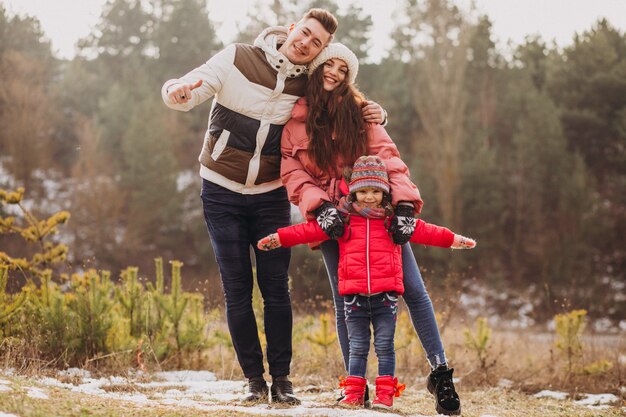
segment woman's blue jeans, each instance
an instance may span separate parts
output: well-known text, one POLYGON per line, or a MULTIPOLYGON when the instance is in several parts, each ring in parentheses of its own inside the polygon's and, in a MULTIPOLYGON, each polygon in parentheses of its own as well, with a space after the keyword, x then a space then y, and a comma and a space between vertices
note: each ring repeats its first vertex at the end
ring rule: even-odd
MULTIPOLYGON (((402 254, 405 292, 403 297, 418 337, 426 353, 427 360, 432 368, 447 363, 442 341, 439 332, 431 300, 425 286, 409 243, 402 246, 402 254)), ((335 308, 337 334, 347 372, 349 364, 349 341, 347 328, 345 320, 344 299, 338 292, 338 272, 339 250, 337 241, 331 240, 322 243, 321 248, 324 261, 329 277, 335 308)))

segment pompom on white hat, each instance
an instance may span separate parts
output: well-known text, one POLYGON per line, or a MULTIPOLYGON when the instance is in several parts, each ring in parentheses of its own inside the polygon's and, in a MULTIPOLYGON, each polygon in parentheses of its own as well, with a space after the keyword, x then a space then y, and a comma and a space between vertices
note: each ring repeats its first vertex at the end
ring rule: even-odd
POLYGON ((330 59, 338 58, 344 61, 348 67, 348 80, 349 84, 353 84, 355 81, 357 76, 359 65, 358 59, 354 53, 346 46, 340 43, 331 43, 325 48, 319 54, 308 66, 308 76, 310 77, 316 69, 330 59))

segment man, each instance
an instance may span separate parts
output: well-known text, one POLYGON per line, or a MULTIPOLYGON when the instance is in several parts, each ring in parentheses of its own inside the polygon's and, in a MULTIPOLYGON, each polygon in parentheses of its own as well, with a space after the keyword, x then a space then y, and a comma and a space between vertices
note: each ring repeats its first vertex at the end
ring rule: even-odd
MULTIPOLYGON (((271 393, 272 403, 299 404, 288 378, 292 353, 292 317, 287 274, 291 252, 285 248, 270 252, 259 251, 256 247, 257 240, 290 223, 290 205, 280 178, 280 141, 283 125, 289 120, 292 108, 298 98, 305 94, 307 64, 313 60, 331 40, 337 28, 337 19, 325 9, 310 9, 298 23, 289 28, 269 27, 258 37, 253 45, 233 44, 218 53, 205 64, 193 70, 181 78, 167 81, 162 88, 163 100, 168 107, 185 112, 214 96, 209 125, 199 159, 201 165, 200 174, 203 179, 202 198, 206 223, 219 267, 225 295, 227 322, 238 360, 248 381, 250 394, 244 400, 254 402, 267 400, 268 389, 264 376, 263 356, 252 306, 253 273, 250 255, 251 245, 255 253, 257 282, 264 300, 264 322, 267 341, 267 358, 272 379, 271 393)), ((369 103, 363 110, 364 119, 370 122, 383 123, 384 111, 375 103, 369 103)))

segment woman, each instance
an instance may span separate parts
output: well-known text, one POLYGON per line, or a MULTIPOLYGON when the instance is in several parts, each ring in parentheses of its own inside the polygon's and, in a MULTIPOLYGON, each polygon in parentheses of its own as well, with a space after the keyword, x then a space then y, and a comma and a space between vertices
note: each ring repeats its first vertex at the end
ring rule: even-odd
MULTIPOLYGON (((308 220, 316 219, 326 234, 332 238, 340 237, 345 227, 335 207, 341 196, 339 188, 343 166, 351 166, 360 155, 375 155, 381 158, 387 166, 393 204, 398 214, 389 228, 398 244, 416 223, 413 214, 419 213, 423 204, 417 187, 410 181, 408 169, 401 159, 397 148, 381 125, 367 124, 361 118, 361 106, 365 98, 354 85, 358 69, 358 61, 355 55, 342 44, 334 43, 325 48, 309 66, 309 78, 306 95, 297 102, 292 112, 292 118, 284 128, 281 143, 281 176, 291 202, 298 206, 303 216, 308 220)), ((431 301, 426 290, 410 246, 405 243, 402 248, 405 300, 414 326, 427 355, 432 371, 428 379, 428 390, 435 395, 437 412, 444 414, 460 414, 460 402, 452 381, 452 369, 448 368, 431 301)), ((338 245, 334 239, 320 244, 334 299, 338 337, 346 368, 348 367, 349 347, 343 301, 338 291, 338 245)))

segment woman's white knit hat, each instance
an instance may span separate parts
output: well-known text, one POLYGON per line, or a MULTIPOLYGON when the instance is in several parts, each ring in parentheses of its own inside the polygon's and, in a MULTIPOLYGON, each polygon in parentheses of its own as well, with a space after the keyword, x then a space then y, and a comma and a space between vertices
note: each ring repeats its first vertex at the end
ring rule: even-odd
POLYGON ((358 72, 359 64, 357 57, 348 47, 340 43, 331 43, 325 48, 319 54, 308 66, 308 73, 309 78, 315 70, 321 65, 330 59, 338 58, 344 61, 348 67, 348 81, 350 85, 354 83, 358 72))

